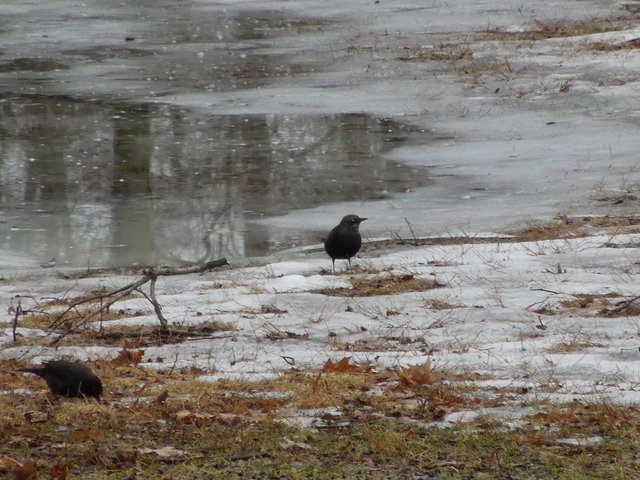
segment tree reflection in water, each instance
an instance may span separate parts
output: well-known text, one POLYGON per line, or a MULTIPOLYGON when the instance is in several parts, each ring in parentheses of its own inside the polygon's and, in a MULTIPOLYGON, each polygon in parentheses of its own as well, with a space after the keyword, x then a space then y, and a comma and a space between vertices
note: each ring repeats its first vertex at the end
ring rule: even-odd
POLYGON ((392 121, 359 114, 319 115, 234 115, 216 116, 166 105, 132 104, 108 104, 72 100, 68 98, 36 96, 7 99, 0 104, 2 115, 0 122, 0 215, 6 219, 7 232, 0 240, 0 248, 28 253, 43 261, 55 258, 57 262, 78 266, 117 266, 137 264, 186 263, 210 260, 221 256, 240 257, 266 254, 272 246, 263 229, 252 224, 251 219, 332 202, 375 199, 382 191, 399 192, 428 184, 426 170, 405 166, 384 159, 384 154, 404 142, 427 141, 429 135, 392 121))

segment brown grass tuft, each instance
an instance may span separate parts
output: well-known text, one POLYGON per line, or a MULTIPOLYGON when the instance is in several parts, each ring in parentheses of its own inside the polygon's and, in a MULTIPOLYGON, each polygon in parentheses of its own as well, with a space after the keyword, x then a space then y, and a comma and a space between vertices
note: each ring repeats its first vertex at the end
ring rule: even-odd
POLYGON ((465 308, 465 306, 460 304, 451 304, 445 301, 437 299, 429 299, 424 301, 424 307, 432 310, 448 310, 452 309, 465 308))
POLYGON ((557 215, 553 221, 541 224, 531 224, 519 230, 508 232, 516 237, 518 241, 524 242, 568 238, 578 238, 586 236, 588 233, 587 228, 595 228, 619 231, 624 229, 625 233, 631 233, 636 231, 639 221, 636 217, 626 216, 593 216, 571 217, 563 215, 557 215))
POLYGON ((590 42, 585 44, 584 48, 588 50, 606 52, 614 51, 627 50, 632 50, 640 48, 640 38, 636 38, 631 40, 621 42, 605 41, 590 42))
POLYGON ((562 38, 623 30, 630 27, 637 18, 637 14, 627 14, 602 18, 595 17, 579 20, 570 20, 566 19, 556 20, 534 20, 532 27, 523 31, 506 31, 497 27, 483 32, 482 40, 501 41, 515 40, 530 41, 536 41, 553 38, 562 38))
POLYGON ((313 292, 331 296, 363 297, 367 296, 390 295, 403 293, 424 291, 436 288, 444 287, 445 285, 434 279, 428 279, 417 277, 412 274, 402 274, 388 273, 383 275, 351 277, 349 280, 353 288, 347 288, 343 287, 317 290, 313 292))
POLYGON ((471 58, 473 53, 467 44, 459 43, 441 43, 437 45, 420 47, 405 56, 399 57, 399 60, 408 61, 453 61, 471 58))
POLYGON ((560 302, 561 306, 568 309, 601 309, 607 307, 610 303, 607 299, 620 297, 619 295, 612 292, 605 294, 574 294, 572 299, 564 300, 560 302))

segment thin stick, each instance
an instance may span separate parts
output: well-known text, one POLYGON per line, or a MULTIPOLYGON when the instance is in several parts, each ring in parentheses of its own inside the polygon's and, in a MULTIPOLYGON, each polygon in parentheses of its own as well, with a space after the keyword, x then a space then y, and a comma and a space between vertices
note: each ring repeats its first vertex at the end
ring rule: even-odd
POLYGON ((169 332, 168 326, 168 322, 162 313, 162 308, 155 296, 155 284, 158 276, 153 276, 150 283, 149 292, 149 296, 140 289, 137 290, 152 304, 157 317, 160 323, 161 331, 165 332, 169 332))
POLYGON ((419 244, 417 236, 416 236, 411 224, 407 218, 408 217, 404 217, 404 219, 413 237, 414 241, 414 246, 418 246, 419 244))
POLYGON ((21 300, 18 300, 18 304, 15 310, 15 313, 12 328, 12 332, 13 342, 17 342, 17 332, 18 318, 23 312, 21 305, 21 300))
POLYGON ((228 264, 226 258, 220 259, 208 262, 204 265, 178 269, 172 268, 165 268, 155 271, 152 269, 146 270, 143 277, 137 281, 108 293, 99 295, 73 303, 61 314, 56 319, 49 328, 55 327, 59 323, 66 313, 78 306, 92 301, 98 299, 102 300, 110 297, 112 298, 97 309, 83 316, 77 323, 51 342, 50 345, 56 345, 65 337, 73 331, 80 327, 84 326, 94 317, 106 311, 116 302, 129 295, 134 291, 139 291, 153 306, 155 312, 160 324, 161 331, 168 332, 168 320, 163 316, 161 306, 157 300, 155 294, 155 283, 158 276, 185 275, 183 274, 203 273, 211 269, 223 266, 228 264), (148 296, 139 288, 150 281, 150 291, 148 296))
MULTIPOLYGON (((88 321, 108 308, 119 300, 125 297, 145 283, 147 283, 151 279, 149 275, 145 275, 143 278, 131 284, 125 289, 119 289, 120 293, 104 304, 98 309, 83 317, 82 320, 74 327, 77 328, 86 325, 88 321)), ((53 340, 49 345, 54 345, 58 343, 68 334, 74 329, 70 328, 69 330, 59 337, 53 340)))
POLYGON ((91 302, 95 300, 102 300, 117 294, 122 291, 126 290, 131 286, 128 285, 121 288, 108 293, 92 296, 94 297, 84 298, 76 302, 69 304, 66 310, 59 314, 49 327, 51 329, 55 328, 62 320, 69 311, 74 310, 79 306, 83 304, 91 302))

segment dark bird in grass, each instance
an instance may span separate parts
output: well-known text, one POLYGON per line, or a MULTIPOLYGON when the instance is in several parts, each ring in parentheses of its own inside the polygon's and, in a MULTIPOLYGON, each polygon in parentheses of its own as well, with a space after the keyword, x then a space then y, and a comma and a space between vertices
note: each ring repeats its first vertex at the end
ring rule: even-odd
POLYGON ((24 368, 19 371, 33 373, 45 379, 52 393, 57 396, 59 395, 69 397, 93 397, 100 401, 100 396, 103 391, 102 383, 99 377, 87 366, 81 363, 62 360, 56 360, 43 363, 43 366, 38 368, 24 368))
POLYGON ((357 254, 361 247, 362 241, 359 229, 360 223, 367 219, 351 214, 343 217, 339 225, 333 228, 324 242, 324 247, 326 252, 332 259, 333 272, 335 273, 335 259, 346 259, 351 267, 350 258, 357 254))

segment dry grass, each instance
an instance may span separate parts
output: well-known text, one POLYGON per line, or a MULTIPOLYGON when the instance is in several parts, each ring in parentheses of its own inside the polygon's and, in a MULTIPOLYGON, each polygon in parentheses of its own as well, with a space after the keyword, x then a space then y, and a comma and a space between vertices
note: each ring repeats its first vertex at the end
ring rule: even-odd
POLYGON ((562 215, 558 215, 552 222, 528 225, 521 229, 509 232, 520 242, 539 241, 557 239, 586 237, 590 232, 587 230, 596 228, 606 231, 617 233, 636 233, 640 231, 639 225, 640 219, 630 216, 591 216, 571 217, 562 215))
MULTIPOLYGON (((40 304, 20 317, 20 327, 36 328, 61 332, 73 330, 76 326, 88 327, 94 324, 143 314, 143 312, 113 307, 105 310, 88 321, 84 321, 91 313, 99 309, 105 301, 105 296, 109 292, 104 288, 86 291, 82 296, 70 297, 50 298, 40 304)), ((135 297, 130 295, 122 300, 126 300, 135 297)))
MULTIPOLYGON (((173 325, 168 332, 161 331, 158 323, 152 322, 147 325, 128 325, 101 323, 98 328, 95 323, 71 333, 66 332, 63 338, 57 343, 61 346, 68 345, 117 346, 134 338, 141 346, 155 345, 160 342, 166 344, 179 343, 191 338, 203 339, 221 332, 231 332, 237 329, 231 323, 214 320, 202 320, 202 322, 194 325, 173 325)), ((25 338, 20 336, 18 341, 21 346, 32 345, 48 345, 54 340, 55 334, 50 336, 25 338)), ((50 324, 49 322, 40 323, 47 315, 42 315, 37 322, 31 322, 28 318, 20 322, 21 327, 28 326, 32 328, 40 328, 47 330, 50 324)), ((66 321, 59 324, 56 331, 73 328, 73 323, 66 321)))
POLYGON ((621 294, 613 292, 609 292, 605 294, 590 293, 588 294, 573 294, 572 298, 560 301, 555 304, 545 304, 538 308, 531 310, 535 313, 547 315, 571 315, 575 314, 584 317, 602 317, 606 318, 621 317, 630 317, 640 315, 640 303, 638 298, 633 298, 625 299, 621 294))
POLYGON ((410 292, 418 292, 446 286, 435 279, 429 279, 421 278, 409 273, 403 274, 387 273, 380 275, 364 275, 351 277, 349 280, 352 285, 351 289, 342 287, 317 290, 312 292, 332 296, 360 297, 386 295, 392 295, 410 292))
MULTIPOLYGON (((376 372, 366 365, 358 365, 344 359, 336 363, 328 362, 321 371, 304 373, 293 371, 275 379, 257 382, 223 381, 214 383, 197 381, 198 371, 153 371, 113 362, 96 362, 92 366, 101 377, 106 387, 103 405, 92 401, 64 400, 50 404, 45 395, 46 388, 42 379, 12 371, 24 365, 17 362, 3 362, 0 378, 8 392, 28 386, 35 394, 10 393, 0 396, 0 433, 11 440, 0 449, 0 455, 20 461, 26 458, 35 458, 38 471, 45 472, 62 465, 71 466, 86 479, 90 475, 123 474, 130 469, 157 468, 170 459, 171 464, 199 463, 206 449, 202 443, 205 434, 228 453, 252 458, 268 448, 270 457, 282 455, 286 460, 290 446, 284 439, 300 433, 273 420, 288 418, 293 409, 340 408, 344 413, 338 420, 351 427, 365 412, 376 411, 378 420, 391 412, 398 416, 399 409, 396 400, 400 392, 427 385, 437 386, 438 394, 420 393, 425 403, 441 404, 444 398, 451 405, 455 395, 441 393, 452 388, 441 384, 439 375, 429 365, 404 369, 396 374, 392 371, 376 372), (251 432, 257 442, 236 444, 244 436, 235 429, 251 432), (278 440, 264 444, 263 435, 273 436, 278 440), (382 390, 374 391, 374 385, 387 384, 382 390), (395 387, 399 379, 400 391, 395 387)), ((386 452, 382 438, 367 443, 378 443, 376 450, 386 452)), ((318 418, 321 423, 331 425, 331 419, 318 418)), ((429 413, 424 409, 418 416, 424 417, 429 413)), ((215 464, 222 459, 214 454, 215 464)))
MULTIPOLYGON (((441 56, 445 59, 464 60, 455 66, 455 70, 461 82, 471 88, 482 86, 489 79, 507 81, 522 75, 526 70, 518 60, 522 58, 517 50, 522 44, 552 39, 585 36, 607 32, 618 31, 634 27, 640 17, 637 11, 630 11, 622 14, 608 17, 577 20, 562 19, 556 20, 536 20, 525 30, 507 30, 497 27, 478 32, 474 39, 475 42, 510 42, 517 45, 512 54, 505 54, 500 57, 493 55, 472 57, 468 43, 463 44, 469 54, 456 56, 456 50, 449 48, 432 48, 421 51, 405 59, 419 59, 425 55, 427 60, 436 59, 441 56)), ((634 40, 622 42, 597 41, 593 42, 586 41, 570 50, 573 54, 577 49, 595 51, 631 50, 640 47, 640 41, 634 40)), ((569 92, 573 87, 573 80, 567 79, 558 87, 561 93, 569 92)), ((523 88, 512 93, 517 99, 528 95, 532 92, 523 88)))
POLYGON ((399 60, 410 61, 446 61, 448 62, 472 58, 472 52, 467 43, 442 43, 432 46, 423 46, 410 50, 408 54, 399 58, 399 60))
POLYGON ((452 304, 442 300, 436 299, 429 299, 424 301, 424 308, 432 310, 449 310, 454 309, 465 308, 465 305, 457 304, 452 304))
POLYGON ((98 345, 111 345, 122 340, 134 338, 141 342, 142 346, 150 344, 155 344, 161 340, 165 343, 170 343, 181 342, 189 338, 205 338, 218 332, 235 331, 236 327, 230 323, 213 320, 203 321, 194 325, 177 325, 173 326, 170 332, 162 334, 159 330, 159 326, 153 323, 148 325, 105 325, 99 330, 84 333, 93 340, 98 345))
MULTIPOLYGON (((44 311, 25 315, 20 319, 20 325, 25 327, 34 328, 64 330, 69 329, 79 322, 94 310, 84 308, 71 310, 66 313, 58 312, 48 312, 44 311)), ((101 322, 105 322, 130 316, 127 311, 123 310, 113 309, 93 318, 89 323, 101 322)))
POLYGON ((626 13, 621 15, 601 18, 595 17, 579 20, 570 20, 566 19, 554 20, 535 20, 531 28, 520 31, 506 31, 500 28, 495 28, 484 31, 481 40, 490 41, 507 41, 511 40, 528 41, 536 41, 554 38, 561 38, 588 35, 613 31, 619 31, 633 26, 638 17, 637 14, 630 13, 626 13))
POLYGON ((640 316, 640 305, 637 298, 630 299, 621 301, 610 307, 602 309, 600 313, 601 316, 610 317, 631 317, 640 316))
POLYGON ((479 86, 483 84, 485 77, 488 77, 505 81, 509 80, 517 73, 509 59, 505 58, 485 58, 469 62, 465 62, 456 68, 456 73, 460 81, 471 87, 479 86))
POLYGON ((4 390, 0 397, 0 433, 5 440, 0 445, 0 471, 14 478, 77 478, 96 479, 142 477, 147 479, 178 478, 403 478, 425 475, 441 478, 497 478, 568 478, 637 478, 640 472, 636 451, 640 448, 640 413, 636 407, 619 407, 602 403, 536 404, 536 412, 519 427, 507 428, 481 417, 471 425, 442 429, 428 425, 452 412, 524 401, 523 392, 512 389, 501 394, 484 395, 464 380, 476 378, 437 369, 429 363, 380 371, 347 358, 325 364, 323 370, 289 371, 276 378, 255 382, 232 380, 201 382, 197 377, 205 372, 190 370, 155 371, 106 361, 91 364, 106 384, 105 401, 63 400, 52 403, 46 398, 43 380, 13 371, 24 364, 12 360, 0 363, 0 379, 4 390), (562 439, 598 437, 594 445, 567 447, 562 439), (297 415, 313 422, 311 427, 295 427, 291 422, 297 415), (33 393, 18 390, 27 386, 33 393))
MULTIPOLYGON (((559 19, 539 20, 534 20, 530 27, 520 31, 505 30, 499 27, 492 28, 480 32, 472 41, 495 41, 504 42, 515 41, 522 42, 539 41, 547 39, 583 36, 613 31, 618 31, 633 27, 640 15, 637 11, 629 11, 622 14, 603 18, 594 17, 580 20, 559 19)), ((413 48, 405 47, 408 53, 398 59, 406 61, 443 61, 447 62, 472 59, 473 55, 471 47, 471 41, 466 40, 462 42, 442 42, 438 44, 413 48)), ((514 72, 506 59, 485 59, 472 62, 457 68, 458 75, 466 83, 472 85, 478 85, 482 83, 482 77, 489 75, 498 78, 508 78, 514 72)), ((636 39, 624 42, 607 42, 603 41, 586 43, 583 48, 595 51, 609 51, 633 49, 640 47, 640 42, 636 39)), ((564 88, 567 92, 571 85, 567 84, 564 88)))
POLYGON ((347 352, 395 352, 404 350, 419 351, 426 353, 430 352, 430 348, 423 337, 411 337, 403 335, 397 336, 379 336, 360 339, 350 342, 341 342, 336 340, 331 342, 331 347, 347 352))
POLYGON ((589 42, 584 45, 584 49, 588 50, 606 52, 625 50, 634 50, 640 48, 640 39, 633 39, 626 41, 621 42, 607 41, 603 41, 589 42))
POLYGON ((613 298, 618 298, 620 295, 611 292, 606 294, 574 294, 572 299, 564 300, 559 303, 563 308, 570 309, 601 309, 607 307, 610 303, 608 299, 613 298))
POLYGON ((571 335, 573 336, 568 336, 545 350, 549 353, 563 354, 582 351, 593 348, 606 348, 607 345, 590 340, 581 335, 571 335))

